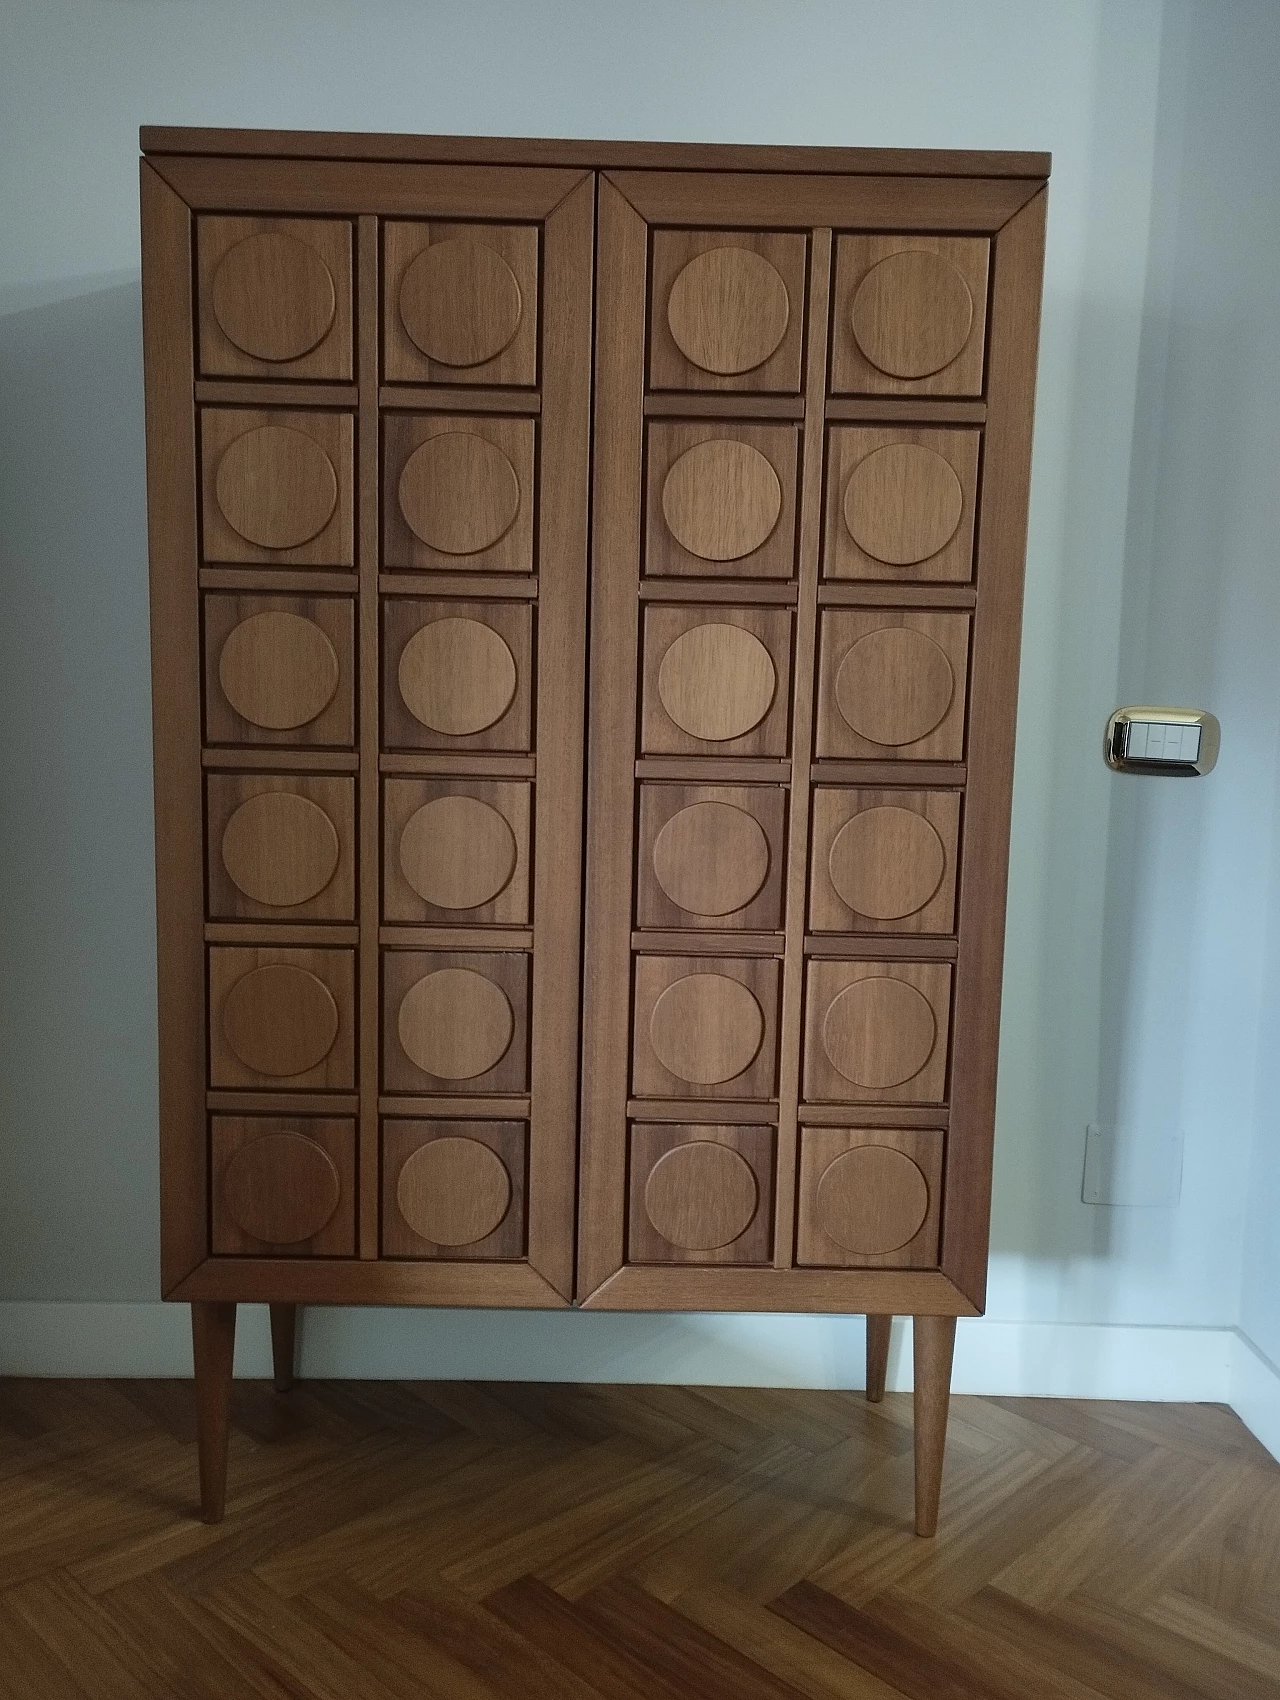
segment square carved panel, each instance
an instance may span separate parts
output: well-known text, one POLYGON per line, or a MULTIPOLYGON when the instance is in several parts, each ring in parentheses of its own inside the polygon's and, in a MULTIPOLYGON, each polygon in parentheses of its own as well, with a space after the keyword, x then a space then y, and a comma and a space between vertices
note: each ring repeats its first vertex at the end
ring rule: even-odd
POLYGON ((384 292, 384 370, 388 382, 457 385, 532 386, 538 382, 538 230, 534 225, 406 222, 389 221, 383 226, 384 292))
POLYGON ((519 952, 455 952, 392 950, 383 953, 383 1080, 386 1091, 456 1095, 522 1093, 528 1088, 529 956, 519 952))
POLYGON ((637 858, 637 925, 642 928, 777 929, 783 925, 783 879, 786 857, 786 793, 783 787, 649 783, 641 784, 637 858))
POLYGON ((826 609, 821 617, 816 726, 817 756, 890 760, 960 761, 964 754, 965 707, 970 619, 966 613, 843 609, 826 609))
POLYGON ((691 422, 655 421, 648 426, 646 468, 645 573, 650 576, 789 578, 795 574, 797 541, 796 504, 799 428, 791 425, 751 424, 728 420, 691 422))
POLYGON ((814 959, 806 965, 804 1095, 807 1101, 910 1103, 940 1104, 946 1096, 952 971, 948 963, 889 961, 846 962, 814 959))
POLYGON ((350 748, 355 736, 354 604, 351 598, 208 593, 203 597, 205 740, 210 745, 275 745, 350 748))
POLYGON ((199 414, 202 475, 202 553, 206 563, 254 563, 276 567, 351 567, 354 562, 352 474, 354 432, 351 414, 203 407, 199 414))
POLYGON ((796 1262, 801 1266, 915 1268, 934 1268, 938 1264, 942 1193, 944 1132, 940 1130, 804 1127, 801 1131, 796 1262))
POLYGON ((529 921, 531 786, 524 782, 442 778, 387 778, 384 782, 383 903, 387 922, 438 925, 523 925, 529 921))
POLYGON ((988 238, 905 234, 847 235, 837 239, 832 348, 831 380, 834 393, 978 396, 983 390, 989 247, 988 238))
POLYGON ((791 615, 786 609, 649 604, 644 612, 641 748, 646 753, 785 757, 789 750, 791 615))
POLYGON ((633 1092, 638 1097, 746 1099, 768 1100, 776 1090, 778 962, 771 958, 726 958, 637 956, 634 967, 633 1092))
POLYGON ((534 571, 535 456, 533 420, 479 415, 455 416, 389 414, 383 418, 383 562, 390 569, 530 573, 534 571))
POLYGON ((382 1256, 450 1260, 512 1260, 524 1256, 527 1179, 527 1124, 521 1121, 388 1120, 382 1124, 382 1256))
POLYGON ((286 380, 350 380, 353 375, 352 336, 352 228, 349 221, 205 215, 196 220, 199 367, 204 376, 286 380))
POLYGON ((630 1190, 627 1259, 632 1263, 727 1265, 766 1264, 771 1256, 775 1130, 771 1125, 704 1125, 636 1123, 630 1129, 630 1190))
POLYGON ((816 786, 813 796, 809 908, 810 928, 815 932, 905 933, 950 934, 954 929, 960 806, 959 792, 855 789, 816 786))
POLYGON ((212 1252, 217 1255, 352 1257, 355 1251, 355 1120, 306 1116, 216 1116, 211 1117, 211 1160, 212 1252))
POLYGON ((533 612, 527 602, 425 600, 406 598, 383 599, 383 744, 393 749, 528 751, 532 746, 534 698, 533 661, 533 612))
POLYGON ((827 579, 914 581, 969 581, 972 576, 980 433, 973 431, 894 426, 835 428, 829 432, 823 568, 827 579))
POLYGON ((799 392, 804 353, 806 237, 796 233, 658 229, 652 235, 649 359, 649 386, 655 390, 714 390, 734 392, 799 392))
POLYGON ((215 773, 206 774, 206 861, 209 917, 216 919, 257 919, 269 921, 349 921, 355 919, 355 781, 350 777, 215 773))
POLYGON ((351 1089, 355 1083, 355 1027, 354 952, 347 949, 297 948, 273 946, 213 946, 208 951, 210 1084, 216 1088, 288 1089, 351 1089))

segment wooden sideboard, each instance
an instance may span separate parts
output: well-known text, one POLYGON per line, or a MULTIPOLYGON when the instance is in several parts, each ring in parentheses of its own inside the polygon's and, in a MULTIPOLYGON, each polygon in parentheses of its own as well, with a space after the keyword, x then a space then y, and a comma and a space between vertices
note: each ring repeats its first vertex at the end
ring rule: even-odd
POLYGON ((1048 157, 1042 156, 144 129, 142 219, 155 728, 163 1293, 192 1305, 204 1515, 222 1516, 236 1302, 270 1303, 278 1384, 291 1380, 297 1305, 344 1303, 866 1313, 869 1396, 882 1393, 892 1315, 915 1317, 917 1529, 936 1527, 955 1321, 984 1303, 1022 581, 1048 157))

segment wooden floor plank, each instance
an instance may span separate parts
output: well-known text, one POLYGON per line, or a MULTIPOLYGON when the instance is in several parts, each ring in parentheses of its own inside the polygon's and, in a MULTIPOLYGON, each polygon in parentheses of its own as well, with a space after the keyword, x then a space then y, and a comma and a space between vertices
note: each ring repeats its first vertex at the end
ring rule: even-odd
POLYGON ((912 1534, 911 1399, 787 1390, 308 1382, 281 1398, 265 1383, 236 1383, 227 1521, 212 1529, 197 1520, 192 1389, 184 1383, 0 1381, 0 1700, 610 1700, 1280 1700, 1280 1470, 1225 1408, 956 1397, 937 1541, 912 1534))

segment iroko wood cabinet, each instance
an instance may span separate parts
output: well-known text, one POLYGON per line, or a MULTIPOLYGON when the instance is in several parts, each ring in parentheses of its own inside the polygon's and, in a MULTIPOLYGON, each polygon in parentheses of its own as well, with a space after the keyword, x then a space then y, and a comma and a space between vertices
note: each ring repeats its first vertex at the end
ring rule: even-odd
POLYGON ((983 1307, 1020 608, 1047 163, 1046 157, 144 130, 142 180, 155 715, 164 1294, 193 1303, 205 1514, 221 1515, 234 1304, 269 1301, 281 1384, 292 1374, 294 1306, 309 1302, 861 1312, 870 1317, 868 1391, 882 1391, 889 1316, 916 1317, 918 1528, 935 1523, 954 1321, 983 1307))

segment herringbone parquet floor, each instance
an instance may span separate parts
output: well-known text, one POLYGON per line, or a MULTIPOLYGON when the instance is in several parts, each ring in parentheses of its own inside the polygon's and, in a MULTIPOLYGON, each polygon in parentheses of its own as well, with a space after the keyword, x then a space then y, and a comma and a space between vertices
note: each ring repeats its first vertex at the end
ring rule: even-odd
POLYGON ((655 1387, 303 1383, 285 1397, 256 1382, 236 1384, 227 1521, 214 1529, 197 1522, 192 1388, 183 1382, 0 1382, 0 1694, 27 1700, 285 1700, 796 1700, 1193 1700, 1273 1700, 1280 1695, 1280 1469, 1224 1408, 956 1398, 940 1528, 936 1543, 912 1536, 910 1400, 891 1394, 879 1408, 852 1394, 655 1387))

